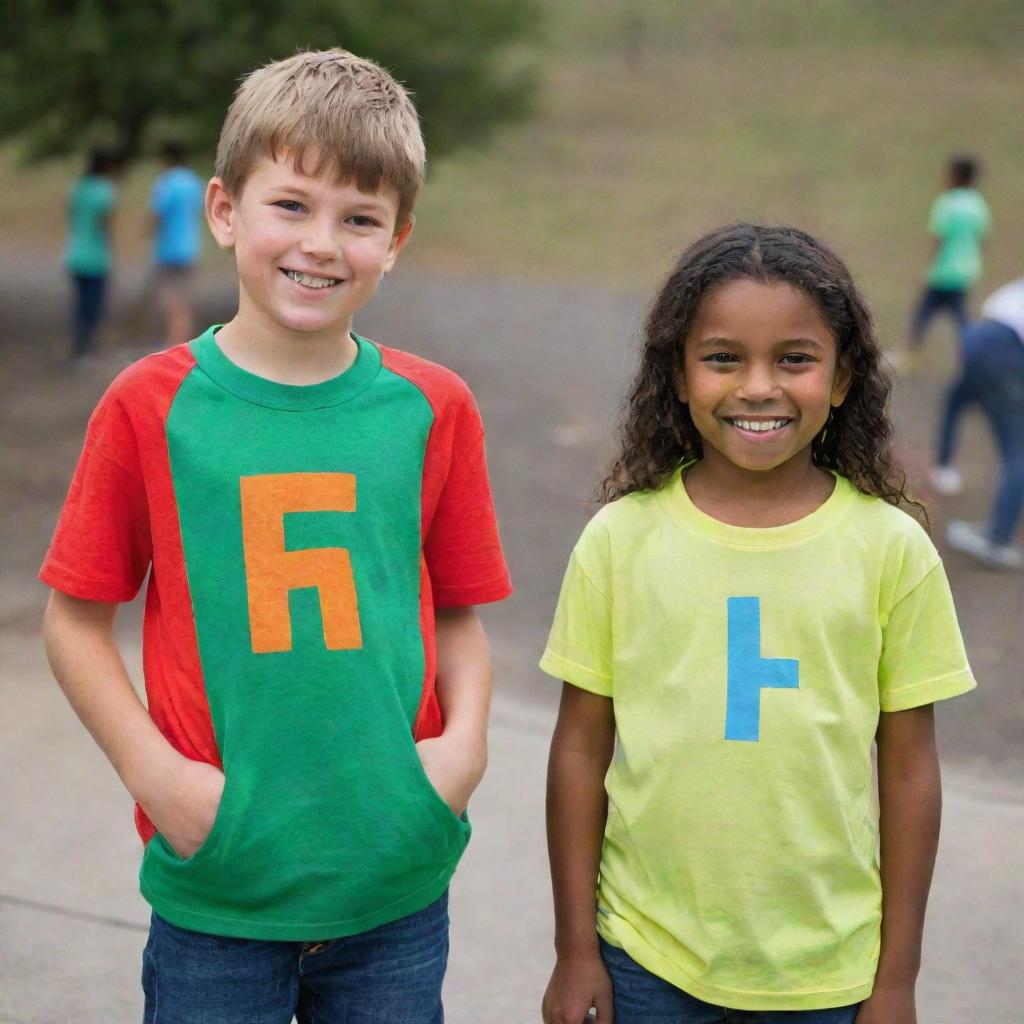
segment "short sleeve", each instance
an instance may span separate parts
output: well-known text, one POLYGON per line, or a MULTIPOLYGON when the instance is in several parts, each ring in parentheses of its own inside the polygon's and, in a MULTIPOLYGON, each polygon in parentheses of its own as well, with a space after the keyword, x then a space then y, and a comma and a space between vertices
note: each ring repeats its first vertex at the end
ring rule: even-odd
POLYGON ((47 555, 40 571, 40 579, 53 588, 74 597, 93 601, 126 602, 136 597, 151 561, 151 542, 147 502, 135 435, 129 417, 115 396, 108 392, 94 413, 88 427, 85 443, 47 555))
POLYGON ((540 663, 541 669, 549 675, 601 696, 611 696, 613 687, 612 660, 612 605, 606 580, 593 577, 607 577, 597 560, 588 558, 590 572, 583 568, 583 560, 586 556, 586 533, 571 557, 564 577, 548 642, 540 663))
POLYGON ((483 425, 472 397, 467 392, 455 423, 448 469, 424 544, 424 554, 430 574, 435 606, 454 607, 498 601, 508 596, 512 589, 508 568, 502 550, 487 467, 483 425))
POLYGON ((878 678, 881 711, 886 712, 902 711, 959 695, 977 686, 968 663, 947 578, 939 562, 904 596, 895 603, 883 627, 883 645, 878 678))
POLYGON ((947 230, 946 215, 947 205, 945 201, 945 197, 941 196, 933 202, 929 215, 928 224, 928 229, 931 234, 937 236, 943 236, 947 230))
POLYGON ((151 191, 150 204, 151 209, 154 213, 162 215, 166 206, 167 194, 166 180, 160 177, 154 184, 151 191))
POLYGON ((991 226, 991 215, 989 207, 983 197, 979 196, 978 220, 979 222, 979 233, 981 237, 989 237, 991 226))

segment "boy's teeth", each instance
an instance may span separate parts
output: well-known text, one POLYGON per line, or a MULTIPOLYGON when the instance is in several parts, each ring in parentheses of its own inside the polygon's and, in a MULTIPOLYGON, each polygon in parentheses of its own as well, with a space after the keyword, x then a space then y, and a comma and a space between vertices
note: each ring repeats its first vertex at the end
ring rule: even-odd
POLYGON ((762 432, 781 428, 786 424, 786 419, 781 419, 769 421, 754 421, 739 419, 735 419, 733 422, 742 429, 757 432, 762 432))
POLYGON ((329 287, 338 283, 337 279, 315 277, 291 270, 287 270, 285 274, 298 283, 315 288, 322 288, 329 287))

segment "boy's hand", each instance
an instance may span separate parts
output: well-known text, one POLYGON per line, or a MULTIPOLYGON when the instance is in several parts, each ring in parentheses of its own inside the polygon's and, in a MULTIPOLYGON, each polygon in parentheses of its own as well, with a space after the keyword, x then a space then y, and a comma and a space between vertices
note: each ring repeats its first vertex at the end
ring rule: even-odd
POLYGON ((581 1024, 588 1020, 594 1020, 598 1024, 613 1024, 612 984, 599 954, 595 953, 581 957, 558 958, 542 1002, 542 1015, 544 1024, 581 1024), (591 1007, 596 1008, 596 1018, 587 1018, 591 1007))
POLYGON ((419 741, 416 746, 423 768, 430 782, 456 815, 460 815, 466 810, 470 798, 481 780, 486 764, 486 757, 482 742, 467 741, 460 734, 447 732, 438 737, 419 741))
POLYGON ((915 989, 913 983, 896 985, 876 984, 874 990, 869 998, 862 1004, 855 1020, 855 1024, 916 1024, 915 989))
POLYGON ((226 778, 222 771, 212 765, 184 757, 174 752, 175 761, 148 798, 140 802, 150 820, 174 851, 184 860, 193 856, 210 834, 220 805, 226 778))

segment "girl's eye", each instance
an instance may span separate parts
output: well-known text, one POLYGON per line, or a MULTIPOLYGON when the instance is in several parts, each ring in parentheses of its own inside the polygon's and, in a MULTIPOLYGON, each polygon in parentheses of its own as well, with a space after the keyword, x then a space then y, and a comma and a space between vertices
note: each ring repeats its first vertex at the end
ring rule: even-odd
POLYGON ((782 357, 781 363, 788 365, 800 365, 816 361, 813 357, 802 353, 791 353, 782 357))
POLYGON ((738 361, 736 355, 725 351, 712 353, 702 358, 701 361, 710 363, 716 365, 730 365, 738 361))
POLYGON ((299 202, 292 200, 280 200, 273 204, 289 212, 302 212, 303 208, 299 202))

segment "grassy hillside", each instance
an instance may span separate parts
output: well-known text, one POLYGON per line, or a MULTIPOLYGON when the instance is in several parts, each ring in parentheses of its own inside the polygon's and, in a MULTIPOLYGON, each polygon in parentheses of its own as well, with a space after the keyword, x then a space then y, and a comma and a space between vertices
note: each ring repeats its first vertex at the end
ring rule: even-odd
MULTIPOLYGON (((923 226, 948 154, 957 150, 978 153, 986 167, 982 185, 996 219, 984 288, 1024 271, 1024 141, 1022 137, 1024 5, 995 0, 980 4, 956 0, 901 0, 718 0, 713 6, 653 0, 561 0, 547 4, 546 38, 538 54, 546 80, 533 121, 503 133, 490 149, 461 154, 431 169, 408 262, 444 272, 524 275, 536 279, 590 279, 615 288, 652 290, 676 250, 700 230, 737 218, 796 223, 828 239, 853 265, 891 334, 901 329, 930 247, 923 226)), ((16 170, 9 149, 0 168, 0 213, 7 243, 49 248, 61 237, 62 196, 72 167, 16 170)), ((144 254, 144 198, 153 168, 139 167, 125 184, 118 242, 128 258, 144 254)))

